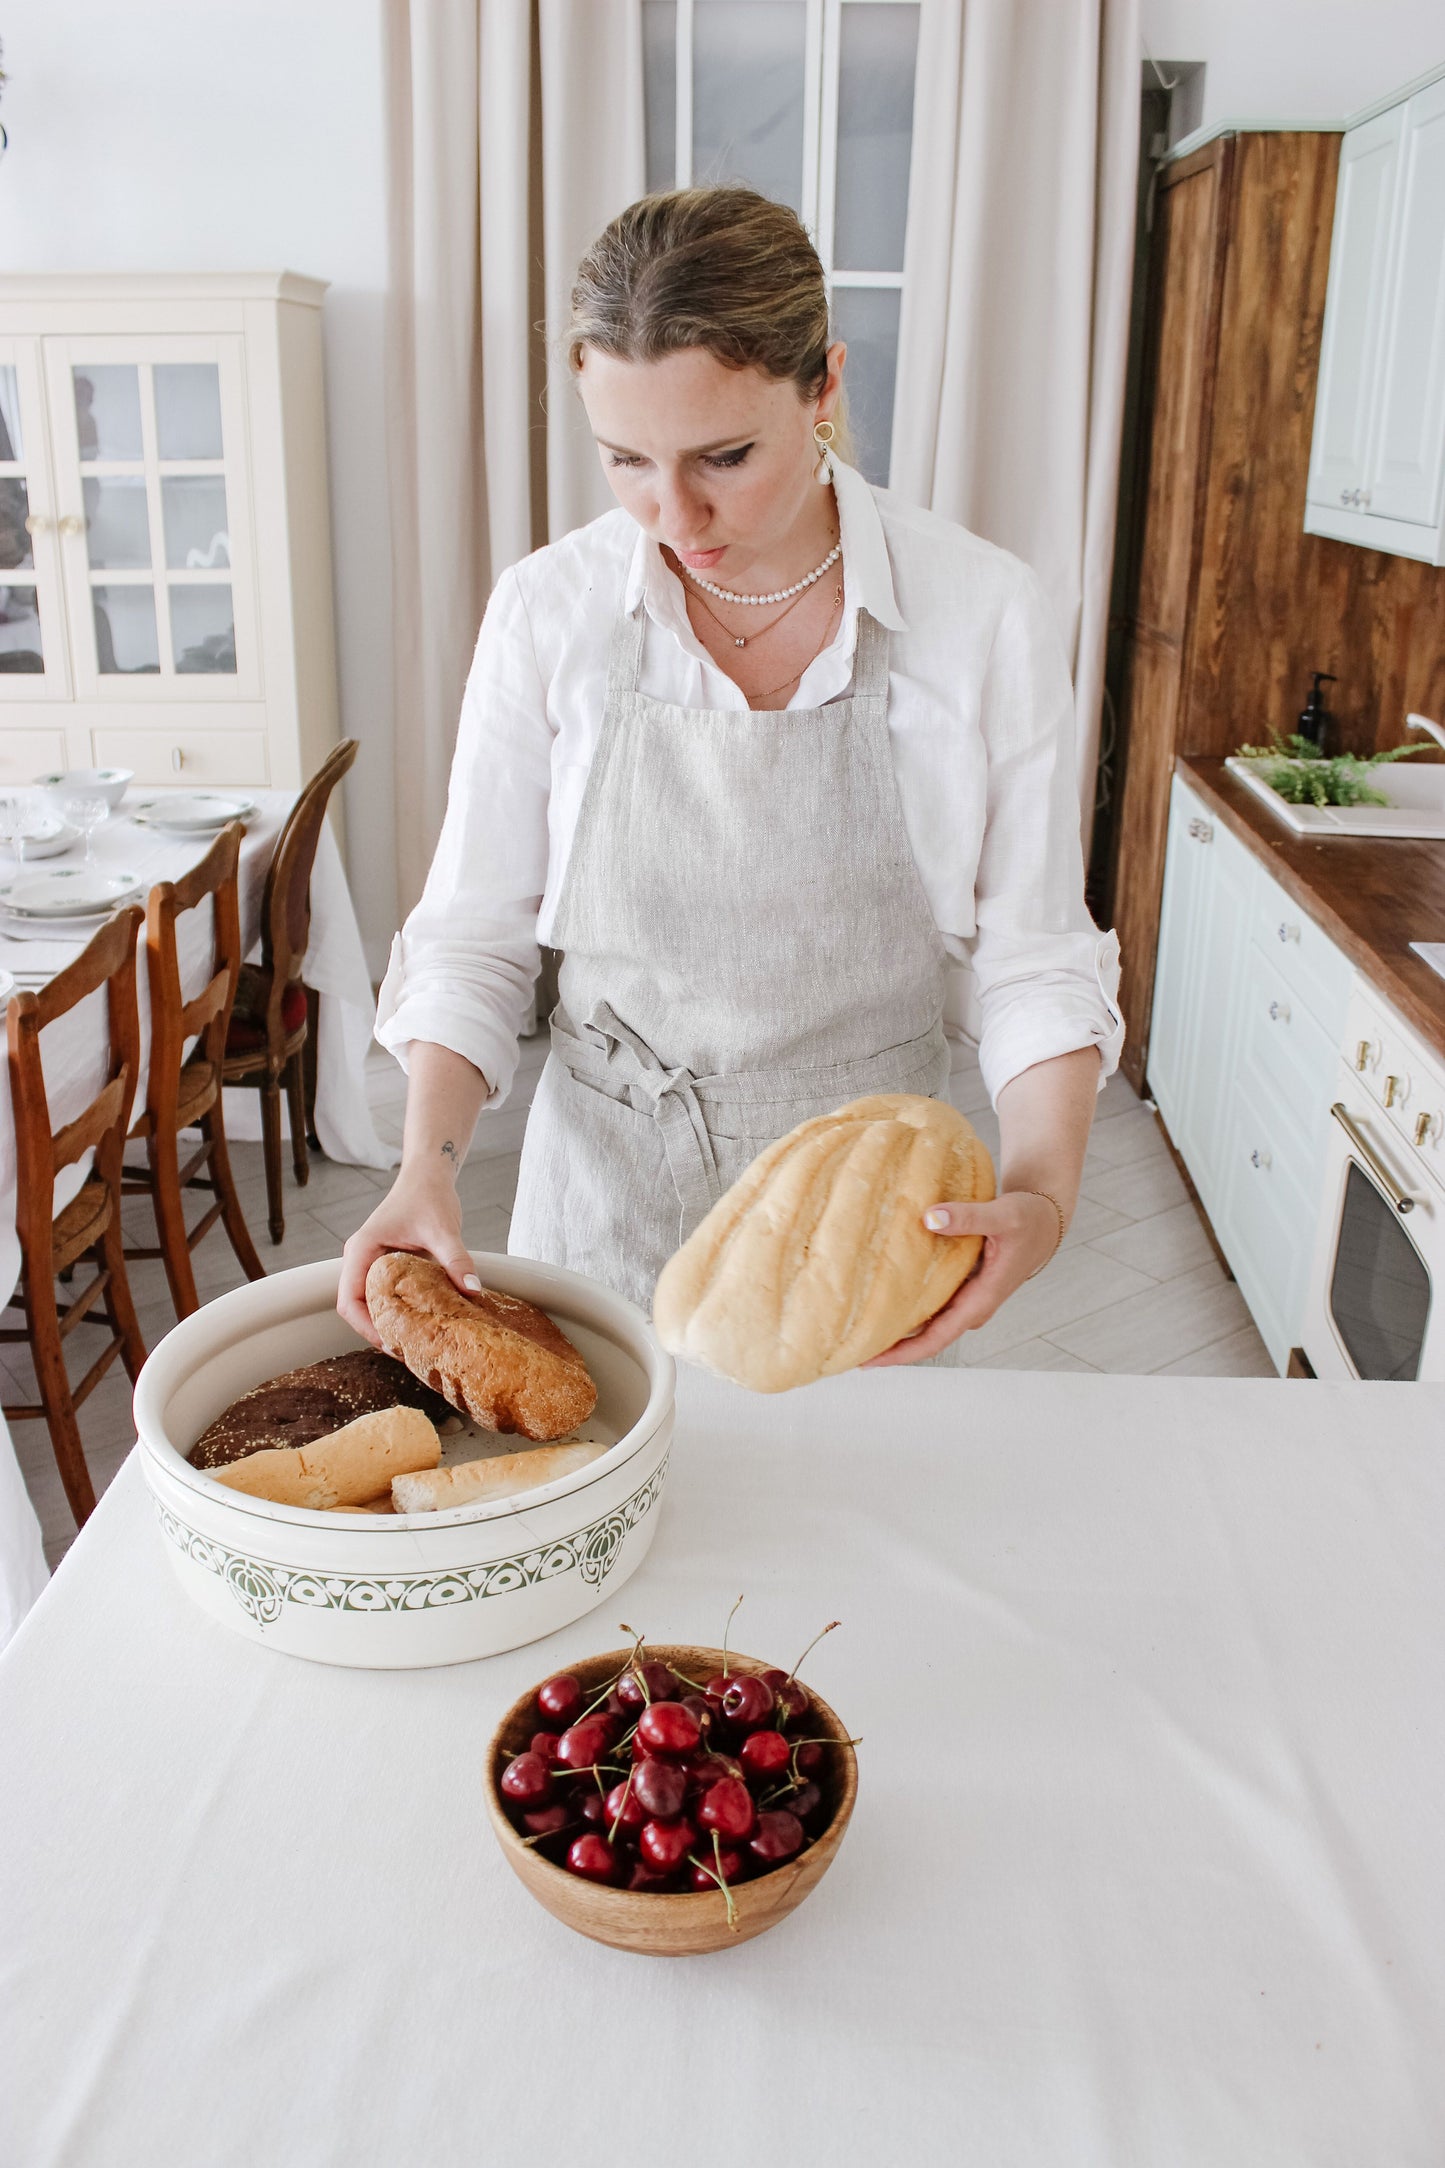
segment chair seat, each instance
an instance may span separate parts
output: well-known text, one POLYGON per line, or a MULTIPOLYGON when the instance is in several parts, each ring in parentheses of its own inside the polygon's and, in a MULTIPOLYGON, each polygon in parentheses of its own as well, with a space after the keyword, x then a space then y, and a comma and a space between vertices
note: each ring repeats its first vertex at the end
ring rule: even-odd
MULTIPOLYGON (((266 1046, 265 1015, 271 989, 270 975, 260 967, 248 964, 241 967, 226 1045, 227 1056, 262 1050, 266 1046)), ((302 1027, 307 1019, 308 1008, 306 987, 299 980, 287 986, 282 996, 281 1015, 283 1029, 289 1035, 302 1027)))
POLYGON ((52 1231, 52 1270, 57 1275, 78 1259, 98 1239, 109 1223, 112 1211, 111 1191, 105 1181, 97 1179, 87 1182, 55 1218, 52 1231))
MULTIPOLYGON (((177 1130, 192 1127, 213 1103, 219 1086, 216 1072, 210 1063, 200 1059, 187 1064, 182 1068, 179 1080, 176 1121, 177 1130)), ((152 1123, 148 1112, 142 1112, 128 1133, 131 1139, 147 1138, 151 1133, 152 1123)))

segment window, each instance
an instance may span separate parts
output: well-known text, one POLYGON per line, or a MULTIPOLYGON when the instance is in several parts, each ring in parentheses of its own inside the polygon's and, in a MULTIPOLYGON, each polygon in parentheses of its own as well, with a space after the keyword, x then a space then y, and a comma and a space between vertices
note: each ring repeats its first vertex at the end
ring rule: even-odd
POLYGON ((835 331, 848 344, 847 391, 859 466, 871 481, 887 482, 901 298, 919 10, 918 0, 643 0, 648 189, 740 181, 796 209, 812 234, 827 276, 835 331))

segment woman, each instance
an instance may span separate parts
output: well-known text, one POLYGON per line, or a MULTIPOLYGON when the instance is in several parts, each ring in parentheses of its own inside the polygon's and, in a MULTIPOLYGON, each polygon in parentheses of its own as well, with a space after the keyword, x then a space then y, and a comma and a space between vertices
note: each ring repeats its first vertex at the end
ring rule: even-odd
POLYGON ((396 945, 379 1004, 378 1035, 410 1071, 402 1168, 388 1198, 346 1245, 339 1309, 366 1336, 365 1269, 387 1247, 426 1251, 474 1290, 454 1183, 482 1106, 508 1090, 543 941, 564 952, 551 1044, 524 1143, 509 1248, 596 1275, 648 1307, 660 1266, 764 1145, 798 1123, 867 1093, 944 1093, 950 1068, 942 1018, 949 957, 971 960, 982 1008, 981 1063, 1001 1124, 1000 1196, 991 1204, 930 1210, 931 1228, 986 1237, 978 1269, 944 1310, 879 1363, 931 1358, 983 1321, 1055 1252, 1074 1208, 1095 1093, 1118 1057, 1117 950, 1084 909, 1068 674, 1041 590, 1021 563, 944 520, 874 490, 836 455, 845 347, 829 340, 823 271, 795 215, 747 190, 717 188, 644 198, 609 225, 579 267, 567 350, 617 509, 508 570, 490 600, 466 691, 445 825, 424 895, 396 945))

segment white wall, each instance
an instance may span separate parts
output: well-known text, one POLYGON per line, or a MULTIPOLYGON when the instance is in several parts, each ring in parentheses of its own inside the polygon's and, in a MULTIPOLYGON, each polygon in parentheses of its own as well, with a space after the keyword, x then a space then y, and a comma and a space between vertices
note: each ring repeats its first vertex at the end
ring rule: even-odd
POLYGON ((1141 27, 1146 46, 1155 58, 1206 62, 1202 125, 1209 128, 1224 120, 1289 119, 1335 122, 1445 60, 1445 9, 1440 0, 1142 0, 1141 27))
POLYGON ((345 792, 348 845, 356 902, 374 971, 380 968, 395 920, 388 513, 383 430, 382 299, 387 275, 381 0, 16 0, 9 0, 1 27, 8 80, 0 110, 12 139, 0 167, 0 265, 13 270, 295 270, 332 281, 323 310, 341 721, 362 748, 345 792))

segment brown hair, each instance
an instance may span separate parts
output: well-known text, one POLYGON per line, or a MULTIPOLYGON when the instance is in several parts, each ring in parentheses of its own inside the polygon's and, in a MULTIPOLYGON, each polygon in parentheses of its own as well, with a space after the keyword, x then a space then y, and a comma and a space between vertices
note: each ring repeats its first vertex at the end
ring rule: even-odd
MULTIPOLYGON (((716 186, 655 194, 637 200, 609 224, 583 256, 574 282, 565 347, 568 364, 575 374, 587 345, 624 360, 651 360, 700 347, 731 368, 756 368, 772 379, 794 382, 801 400, 817 398, 826 379, 830 335, 824 270, 806 230, 794 211, 742 186, 716 186)), ((849 457, 848 433, 841 400, 833 416, 838 452, 849 457)))

